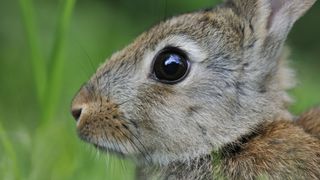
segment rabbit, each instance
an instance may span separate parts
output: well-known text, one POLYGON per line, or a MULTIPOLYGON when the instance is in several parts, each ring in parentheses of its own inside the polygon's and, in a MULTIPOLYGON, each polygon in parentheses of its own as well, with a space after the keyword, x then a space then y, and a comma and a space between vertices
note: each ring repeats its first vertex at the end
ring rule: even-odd
POLYGON ((292 100, 286 92, 295 86, 294 73, 287 63, 288 52, 284 45, 287 36, 296 21, 312 7, 316 0, 227 0, 215 7, 176 16, 162 22, 143 33, 131 44, 120 51, 113 54, 80 89, 74 98, 71 107, 71 112, 76 120, 77 132, 81 139, 94 145, 97 149, 133 159, 137 166, 136 179, 257 179, 261 178, 274 179, 320 179, 320 109, 296 119, 287 109, 292 100))
POLYGON ((303 128, 305 131, 306 132, 320 139, 320 108, 314 108, 304 113, 299 117, 295 123, 299 126, 303 128))

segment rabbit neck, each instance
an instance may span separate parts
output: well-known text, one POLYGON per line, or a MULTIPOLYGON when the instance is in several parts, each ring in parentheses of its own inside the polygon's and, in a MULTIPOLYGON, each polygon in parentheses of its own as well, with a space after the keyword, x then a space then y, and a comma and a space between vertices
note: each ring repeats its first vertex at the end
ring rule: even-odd
POLYGON ((213 177, 212 154, 207 154, 209 155, 204 155, 200 157, 195 158, 191 160, 185 161, 178 161, 172 162, 164 166, 164 165, 159 166, 157 165, 148 165, 138 166, 137 171, 137 179, 141 180, 144 179, 200 179, 212 179, 213 177))
MULTIPOLYGON (((263 123, 252 129, 250 133, 245 134, 238 139, 234 142, 225 145, 219 150, 193 158, 188 160, 174 161, 169 163, 165 165, 151 164, 142 164, 138 165, 137 170, 137 179, 141 180, 145 179, 147 180, 152 179, 159 180, 157 179, 184 180, 204 180, 214 179, 214 177, 222 178, 229 177, 228 174, 231 175, 227 171, 230 169, 234 170, 236 169, 232 162, 240 162, 244 159, 237 155, 243 153, 245 147, 250 147, 250 144, 256 145, 250 142, 256 139, 263 138, 264 136, 260 134, 265 134, 268 129, 272 129, 286 125, 291 126, 292 121, 279 121, 279 119, 275 119, 272 121, 267 123, 263 123)), ((253 162, 253 167, 253 169, 257 169, 253 162)), ((252 173, 249 169, 249 174, 252 173)), ((261 144, 264 144, 263 140, 261 144)), ((245 160, 251 160, 249 158, 245 160)), ((238 179, 235 176, 234 179, 238 179)))

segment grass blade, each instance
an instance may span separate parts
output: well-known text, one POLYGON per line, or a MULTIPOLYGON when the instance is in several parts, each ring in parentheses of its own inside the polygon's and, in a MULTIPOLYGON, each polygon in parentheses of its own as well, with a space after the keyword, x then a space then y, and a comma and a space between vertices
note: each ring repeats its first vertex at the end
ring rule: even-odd
POLYGON ((32 65, 33 71, 33 75, 35 80, 37 96, 38 100, 41 105, 43 105, 46 85, 46 67, 45 62, 41 53, 41 52, 38 39, 38 33, 36 30, 36 25, 34 11, 32 0, 19 0, 20 7, 21 11, 22 19, 25 28, 27 41, 30 53, 30 57, 32 65))
POLYGON ((62 12, 59 17, 58 24, 55 36, 55 40, 52 53, 49 68, 50 66, 49 75, 49 82, 46 90, 46 94, 47 100, 46 98, 44 117, 43 116, 44 121, 48 121, 53 115, 55 111, 60 95, 61 87, 63 78, 64 58, 63 59, 66 42, 66 38, 67 32, 70 22, 72 13, 76 0, 63 0, 62 12))
MULTIPOLYGON (((55 162, 56 160, 52 154, 53 150, 43 150, 50 146, 52 142, 44 142, 42 138, 44 133, 48 133, 47 130, 51 128, 52 123, 51 118, 53 117, 58 104, 58 101, 60 97, 60 93, 63 80, 64 56, 64 52, 66 44, 66 37, 71 18, 72 13, 76 0, 65 0, 61 2, 61 12, 58 18, 58 22, 56 32, 54 37, 54 41, 53 48, 51 54, 51 58, 49 62, 47 77, 48 81, 45 91, 45 99, 41 113, 42 113, 40 124, 37 128, 34 136, 35 142, 31 156, 31 162, 32 170, 29 176, 30 180, 38 179, 42 179, 42 176, 46 174, 47 169, 51 167, 55 162), (43 157, 39 157, 39 153, 34 152, 41 152, 43 157)), ((56 142, 52 136, 48 136, 47 139, 51 139, 51 141, 56 142)))

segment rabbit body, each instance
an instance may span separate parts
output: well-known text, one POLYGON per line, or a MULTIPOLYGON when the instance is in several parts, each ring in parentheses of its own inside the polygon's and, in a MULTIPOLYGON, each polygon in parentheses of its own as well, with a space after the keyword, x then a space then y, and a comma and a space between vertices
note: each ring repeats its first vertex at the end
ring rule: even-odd
MULTIPOLYGON (((294 23, 312 6, 315 0, 229 0, 215 8, 203 10, 174 17, 157 25, 141 35, 131 44, 111 57, 106 63, 102 65, 87 83, 83 86, 75 97, 72 104, 72 114, 77 120, 77 130, 80 138, 102 150, 133 158, 138 166, 137 177, 141 179, 209 179, 215 176, 216 171, 223 177, 234 179, 252 179, 265 176, 275 179, 288 177, 297 178, 320 178, 319 139, 312 133, 319 133, 319 119, 310 124, 316 127, 308 128, 308 121, 294 122, 287 108, 291 101, 286 91, 294 86, 293 74, 286 61, 287 55, 284 45, 287 36, 294 23), (162 58, 168 58, 166 62, 178 61, 183 70, 184 76, 174 81, 170 79, 160 80, 157 73, 157 61, 162 58), (221 158, 218 165, 214 165, 212 152, 217 152, 221 158)), ((320 116, 316 112, 314 116, 320 116)))
MULTIPOLYGON (((236 142, 227 145, 220 150, 219 154, 214 153, 199 157, 187 162, 174 162, 163 168, 159 168, 147 166, 138 168, 138 179, 151 179, 157 177, 154 179, 236 179, 280 179, 319 179, 320 175, 320 140, 313 134, 307 134, 301 126, 297 126, 290 120, 279 120, 259 126, 256 130, 240 139, 236 142), (217 155, 219 159, 215 159, 217 155)), ((313 120, 318 124, 316 128, 320 129, 319 121, 320 109, 317 109, 317 116, 308 116, 308 121, 313 120)), ((298 121, 304 121, 305 113, 298 121)), ((306 130, 310 128, 305 126, 306 130)), ((316 131, 318 135, 320 131, 316 131)))

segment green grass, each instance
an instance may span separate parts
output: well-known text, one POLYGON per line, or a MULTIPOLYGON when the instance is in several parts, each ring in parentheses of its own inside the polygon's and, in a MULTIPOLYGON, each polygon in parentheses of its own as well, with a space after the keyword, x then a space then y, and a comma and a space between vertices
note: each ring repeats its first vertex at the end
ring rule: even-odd
POLYGON ((19 0, 21 11, 21 16, 23 19, 23 23, 24 23, 27 40, 29 48, 30 56, 31 61, 33 69, 33 75, 35 79, 36 91, 39 102, 42 103, 44 100, 45 95, 46 79, 46 69, 45 62, 42 55, 39 43, 38 36, 37 37, 38 32, 36 28, 34 10, 31 0, 19 0))
MULTIPOLYGON (((128 162, 123 160, 119 160, 112 156, 108 156, 108 161, 104 158, 99 156, 95 159, 90 154, 86 145, 80 144, 75 134, 70 132, 75 129, 55 120, 57 117, 55 112, 61 103, 60 100, 64 74, 66 41, 72 12, 75 2, 74 0, 61 1, 59 8, 59 14, 57 19, 57 23, 52 45, 51 55, 47 57, 42 53, 43 49, 41 45, 37 29, 37 19, 35 13, 35 2, 28 0, 20 0, 19 3, 26 36, 26 39, 34 81, 37 100, 33 101, 39 104, 33 107, 36 112, 32 119, 36 122, 34 128, 29 129, 23 129, 16 128, 12 133, 7 133, 1 123, 0 130, 1 153, 0 179, 28 179, 32 180, 41 179, 98 179, 102 177, 107 177, 111 179, 130 179, 134 173, 132 165, 128 162), (95 164, 95 166, 90 166, 90 164, 95 164)), ((20 118, 24 118, 22 112, 20 118)))
POLYGON ((21 179, 20 173, 19 170, 17 158, 15 149, 14 149, 13 145, 8 136, 2 124, 1 125, 2 119, 0 116, 0 144, 2 144, 3 152, 2 150, 3 156, 4 157, 6 157, 1 164, 5 167, 4 168, 0 170, 1 174, 3 174, 3 177, 15 179, 21 179))
POLYGON ((46 87, 46 92, 45 97, 47 97, 45 103, 43 103, 45 108, 44 113, 43 120, 46 121, 50 119, 54 114, 57 104, 57 100, 60 96, 60 92, 62 84, 63 73, 64 63, 64 54, 66 43, 66 39, 67 31, 69 27, 71 17, 75 2, 75 0, 64 0, 62 4, 62 11, 58 20, 58 24, 56 29, 55 40, 53 44, 53 49, 51 54, 51 58, 49 62, 49 69, 47 77, 48 83, 46 87))
MULTIPOLYGON (((75 179, 79 180, 94 179, 132 179, 134 175, 134 166, 130 160, 120 160, 116 157, 97 152, 93 147, 80 141, 76 134, 74 121, 69 113, 70 103, 73 96, 81 85, 92 75, 98 66, 104 59, 130 42, 136 36, 166 16, 180 12, 186 12, 200 8, 208 7, 212 4, 211 0, 196 1, 188 0, 182 4, 177 1, 159 1, 138 0, 133 4, 130 0, 106 1, 45 0, 2 1, 0 7, 0 83, 0 179, 9 180, 21 179, 34 180, 50 179, 54 180, 75 179)), ((295 104, 291 107, 293 112, 298 113, 320 102, 319 90, 320 86, 318 54, 304 50, 300 52, 293 51, 293 64, 298 71, 300 83, 292 93, 296 100, 295 104)), ((317 48, 320 44, 315 42, 317 48)))
POLYGON ((64 52, 66 43, 66 39, 67 31, 69 26, 73 8, 76 0, 66 0, 61 2, 61 12, 59 16, 56 31, 54 38, 53 46, 52 50, 51 57, 49 61, 45 61, 44 57, 42 56, 38 38, 36 34, 37 33, 36 26, 34 11, 33 2, 32 0, 20 0, 21 13, 22 15, 25 28, 28 45, 30 49, 30 54, 36 87, 38 100, 40 104, 42 115, 41 120, 47 122, 53 115, 58 102, 57 101, 60 95, 60 91, 62 83, 63 72, 64 64, 64 52), (44 63, 47 62, 48 66, 44 63))

